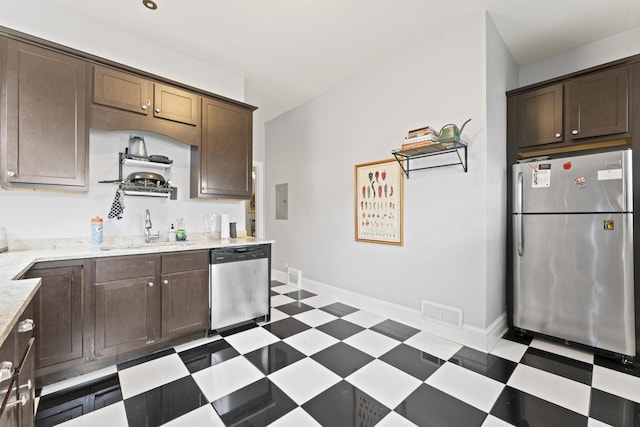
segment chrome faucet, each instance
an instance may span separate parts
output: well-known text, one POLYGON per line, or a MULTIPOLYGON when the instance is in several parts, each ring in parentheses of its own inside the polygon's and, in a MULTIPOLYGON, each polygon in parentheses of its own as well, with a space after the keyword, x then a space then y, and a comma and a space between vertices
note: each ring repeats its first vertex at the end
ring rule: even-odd
POLYGON ((145 237, 145 243, 149 243, 153 240, 158 240, 160 236, 159 237, 160 233, 159 231, 153 235, 150 231, 152 227, 152 221, 151 223, 150 213, 148 209, 146 209, 145 216, 145 227, 144 225, 145 231, 144 233, 145 237))

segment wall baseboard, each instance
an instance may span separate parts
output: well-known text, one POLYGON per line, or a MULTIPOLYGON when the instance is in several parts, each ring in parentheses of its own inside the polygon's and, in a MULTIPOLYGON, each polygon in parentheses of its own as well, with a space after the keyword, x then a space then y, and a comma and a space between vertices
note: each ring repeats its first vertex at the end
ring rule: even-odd
MULTIPOLYGON (((506 312, 500 315, 488 328, 484 329, 462 323, 462 328, 453 327, 428 320, 422 317, 419 309, 413 309, 356 293, 305 278, 301 279, 301 288, 328 298, 335 299, 343 303, 371 312, 425 331, 465 346, 484 352, 489 352, 507 330, 507 316, 506 312)), ((279 270, 272 270, 272 279, 287 284, 287 273, 279 270)))

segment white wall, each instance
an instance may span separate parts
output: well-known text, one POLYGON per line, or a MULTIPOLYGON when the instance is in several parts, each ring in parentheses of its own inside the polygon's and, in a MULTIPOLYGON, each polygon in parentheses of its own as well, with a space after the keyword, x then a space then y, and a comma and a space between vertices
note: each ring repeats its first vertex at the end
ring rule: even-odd
POLYGON ((524 86, 584 69, 630 56, 640 54, 640 26, 636 28, 619 33, 588 44, 564 53, 533 63, 521 66, 519 73, 519 86, 524 86))
POLYGON ((267 123, 266 130, 266 190, 267 238, 275 239, 273 268, 283 270, 284 264, 301 269, 303 276, 312 280, 418 310, 422 299, 464 309, 464 324, 484 328, 487 323, 487 296, 488 214, 497 208, 487 206, 487 162, 484 37, 485 15, 457 16, 457 26, 465 31, 446 31, 417 48, 413 48, 267 123), (404 247, 354 241, 354 201, 353 177, 355 164, 391 158, 391 149, 398 148, 409 129, 427 125, 438 128, 449 123, 461 124, 472 117, 462 136, 469 141, 469 173, 464 173, 461 167, 450 167, 412 173, 404 185, 404 247), (289 220, 275 220, 275 184, 289 183, 289 220))
MULTIPOLYGON (((36 36, 218 94, 244 101, 244 78, 229 72, 135 37, 135 35, 122 33, 101 24, 73 14, 44 0, 31 0, 27 2, 0 0, 0 25, 36 36)), ((127 146, 129 132, 106 132, 92 130, 90 134, 90 150, 89 193, 80 194, 0 190, 0 224, 7 227, 9 241, 39 238, 90 237, 90 218, 97 215, 106 218, 114 198, 116 186, 108 184, 97 184, 99 180, 118 178, 117 154, 127 146)), ((170 223, 183 216, 186 222, 187 233, 205 231, 203 216, 207 213, 229 213, 231 220, 238 222, 238 228, 243 230, 245 222, 245 203, 236 201, 215 201, 193 200, 189 199, 189 147, 170 138, 150 133, 135 132, 145 137, 148 153, 167 155, 175 161, 172 171, 173 185, 178 187, 178 200, 126 196, 125 201, 125 214, 122 220, 108 220, 105 224, 105 236, 142 235, 144 209, 149 208, 155 230, 166 231, 170 223)), ((253 144, 258 144, 257 153, 263 156, 261 124, 257 124, 259 137, 253 144)))
POLYGON ((489 325, 506 311, 506 217, 506 118, 507 110, 505 92, 517 85, 518 66, 508 50, 491 19, 487 13, 486 34, 486 97, 487 119, 486 127, 487 141, 486 171, 487 187, 487 255, 486 304, 485 325, 489 325))

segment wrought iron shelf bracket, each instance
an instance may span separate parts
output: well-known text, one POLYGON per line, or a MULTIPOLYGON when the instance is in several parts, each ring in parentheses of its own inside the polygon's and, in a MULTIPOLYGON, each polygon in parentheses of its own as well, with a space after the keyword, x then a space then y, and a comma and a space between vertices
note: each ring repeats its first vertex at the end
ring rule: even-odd
POLYGON ((461 165, 465 173, 468 172, 467 157, 467 143, 460 141, 454 141, 450 142, 444 142, 427 145, 415 148, 393 150, 392 153, 400 165, 407 179, 410 177, 410 172, 415 171, 452 166, 461 165), (421 167, 411 167, 410 161, 422 158, 444 154, 455 153, 458 158, 457 162, 439 164, 421 167))

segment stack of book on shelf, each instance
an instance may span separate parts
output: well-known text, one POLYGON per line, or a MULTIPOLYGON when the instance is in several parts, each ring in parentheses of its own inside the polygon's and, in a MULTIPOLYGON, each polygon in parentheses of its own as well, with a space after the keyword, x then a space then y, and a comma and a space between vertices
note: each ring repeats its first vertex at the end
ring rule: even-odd
POLYGON ((436 130, 428 126, 427 126, 409 131, 402 145, 401 150, 407 150, 421 147, 433 144, 438 143, 439 136, 436 130))

